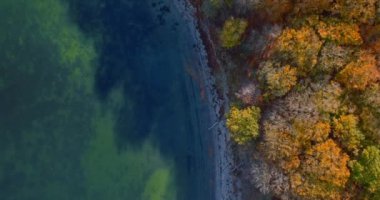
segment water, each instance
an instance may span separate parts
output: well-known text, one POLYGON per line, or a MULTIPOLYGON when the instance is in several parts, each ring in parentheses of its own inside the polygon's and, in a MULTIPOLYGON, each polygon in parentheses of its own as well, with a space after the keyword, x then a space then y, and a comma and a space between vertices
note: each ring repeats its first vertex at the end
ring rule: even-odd
POLYGON ((213 199, 212 173, 212 158, 208 155, 211 144, 207 129, 210 125, 206 103, 201 92, 201 83, 196 75, 197 62, 194 56, 197 52, 186 25, 170 0, 2 0, 0 6, 0 200, 48 200, 55 199, 128 200, 213 199))

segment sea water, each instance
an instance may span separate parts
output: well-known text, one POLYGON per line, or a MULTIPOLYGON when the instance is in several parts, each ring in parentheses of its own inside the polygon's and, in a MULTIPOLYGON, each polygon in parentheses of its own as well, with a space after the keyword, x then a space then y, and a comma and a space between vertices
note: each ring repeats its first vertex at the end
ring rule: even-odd
POLYGON ((173 0, 0 0, 0 200, 128 200, 213 199, 213 172, 210 134, 207 129, 210 125, 206 101, 202 89, 202 82, 193 68, 199 67, 194 56, 198 46, 188 34, 188 25, 173 4, 173 0))

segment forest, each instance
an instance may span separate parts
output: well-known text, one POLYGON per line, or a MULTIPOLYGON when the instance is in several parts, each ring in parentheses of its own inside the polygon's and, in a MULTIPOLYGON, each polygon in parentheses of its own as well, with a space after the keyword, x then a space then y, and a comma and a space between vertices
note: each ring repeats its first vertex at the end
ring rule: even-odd
POLYGON ((202 5, 202 12, 207 18, 216 46, 218 58, 227 75, 230 110, 226 115, 226 123, 237 149, 248 157, 250 183, 264 193, 279 199, 321 199, 326 200, 353 199, 380 200, 380 1, 372 0, 203 0, 202 5))

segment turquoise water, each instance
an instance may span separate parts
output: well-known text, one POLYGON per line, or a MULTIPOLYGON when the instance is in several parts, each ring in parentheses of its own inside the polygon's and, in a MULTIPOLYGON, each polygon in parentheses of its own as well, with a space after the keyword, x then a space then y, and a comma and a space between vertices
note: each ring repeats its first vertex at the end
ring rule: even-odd
POLYGON ((66 199, 117 200, 125 199, 129 200, 212 199, 212 159, 208 154, 210 143, 207 128, 210 124, 207 115, 207 106, 200 94, 199 81, 196 77, 196 50, 184 22, 170 0, 61 0, 0 0, 0 200, 62 200, 66 199))

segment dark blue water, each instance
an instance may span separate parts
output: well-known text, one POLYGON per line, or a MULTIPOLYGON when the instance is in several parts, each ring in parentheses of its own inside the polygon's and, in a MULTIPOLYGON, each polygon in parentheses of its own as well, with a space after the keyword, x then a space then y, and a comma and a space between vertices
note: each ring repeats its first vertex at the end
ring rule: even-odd
POLYGON ((208 154, 211 143, 207 129, 210 125, 206 102, 202 99, 197 71, 196 49, 188 31, 187 25, 170 0, 31 0, 27 1, 1 0, 0 5, 0 111, 0 199, 11 200, 89 199, 93 200, 144 199, 158 200, 165 199, 213 199, 212 179, 213 171, 212 160, 208 154))

